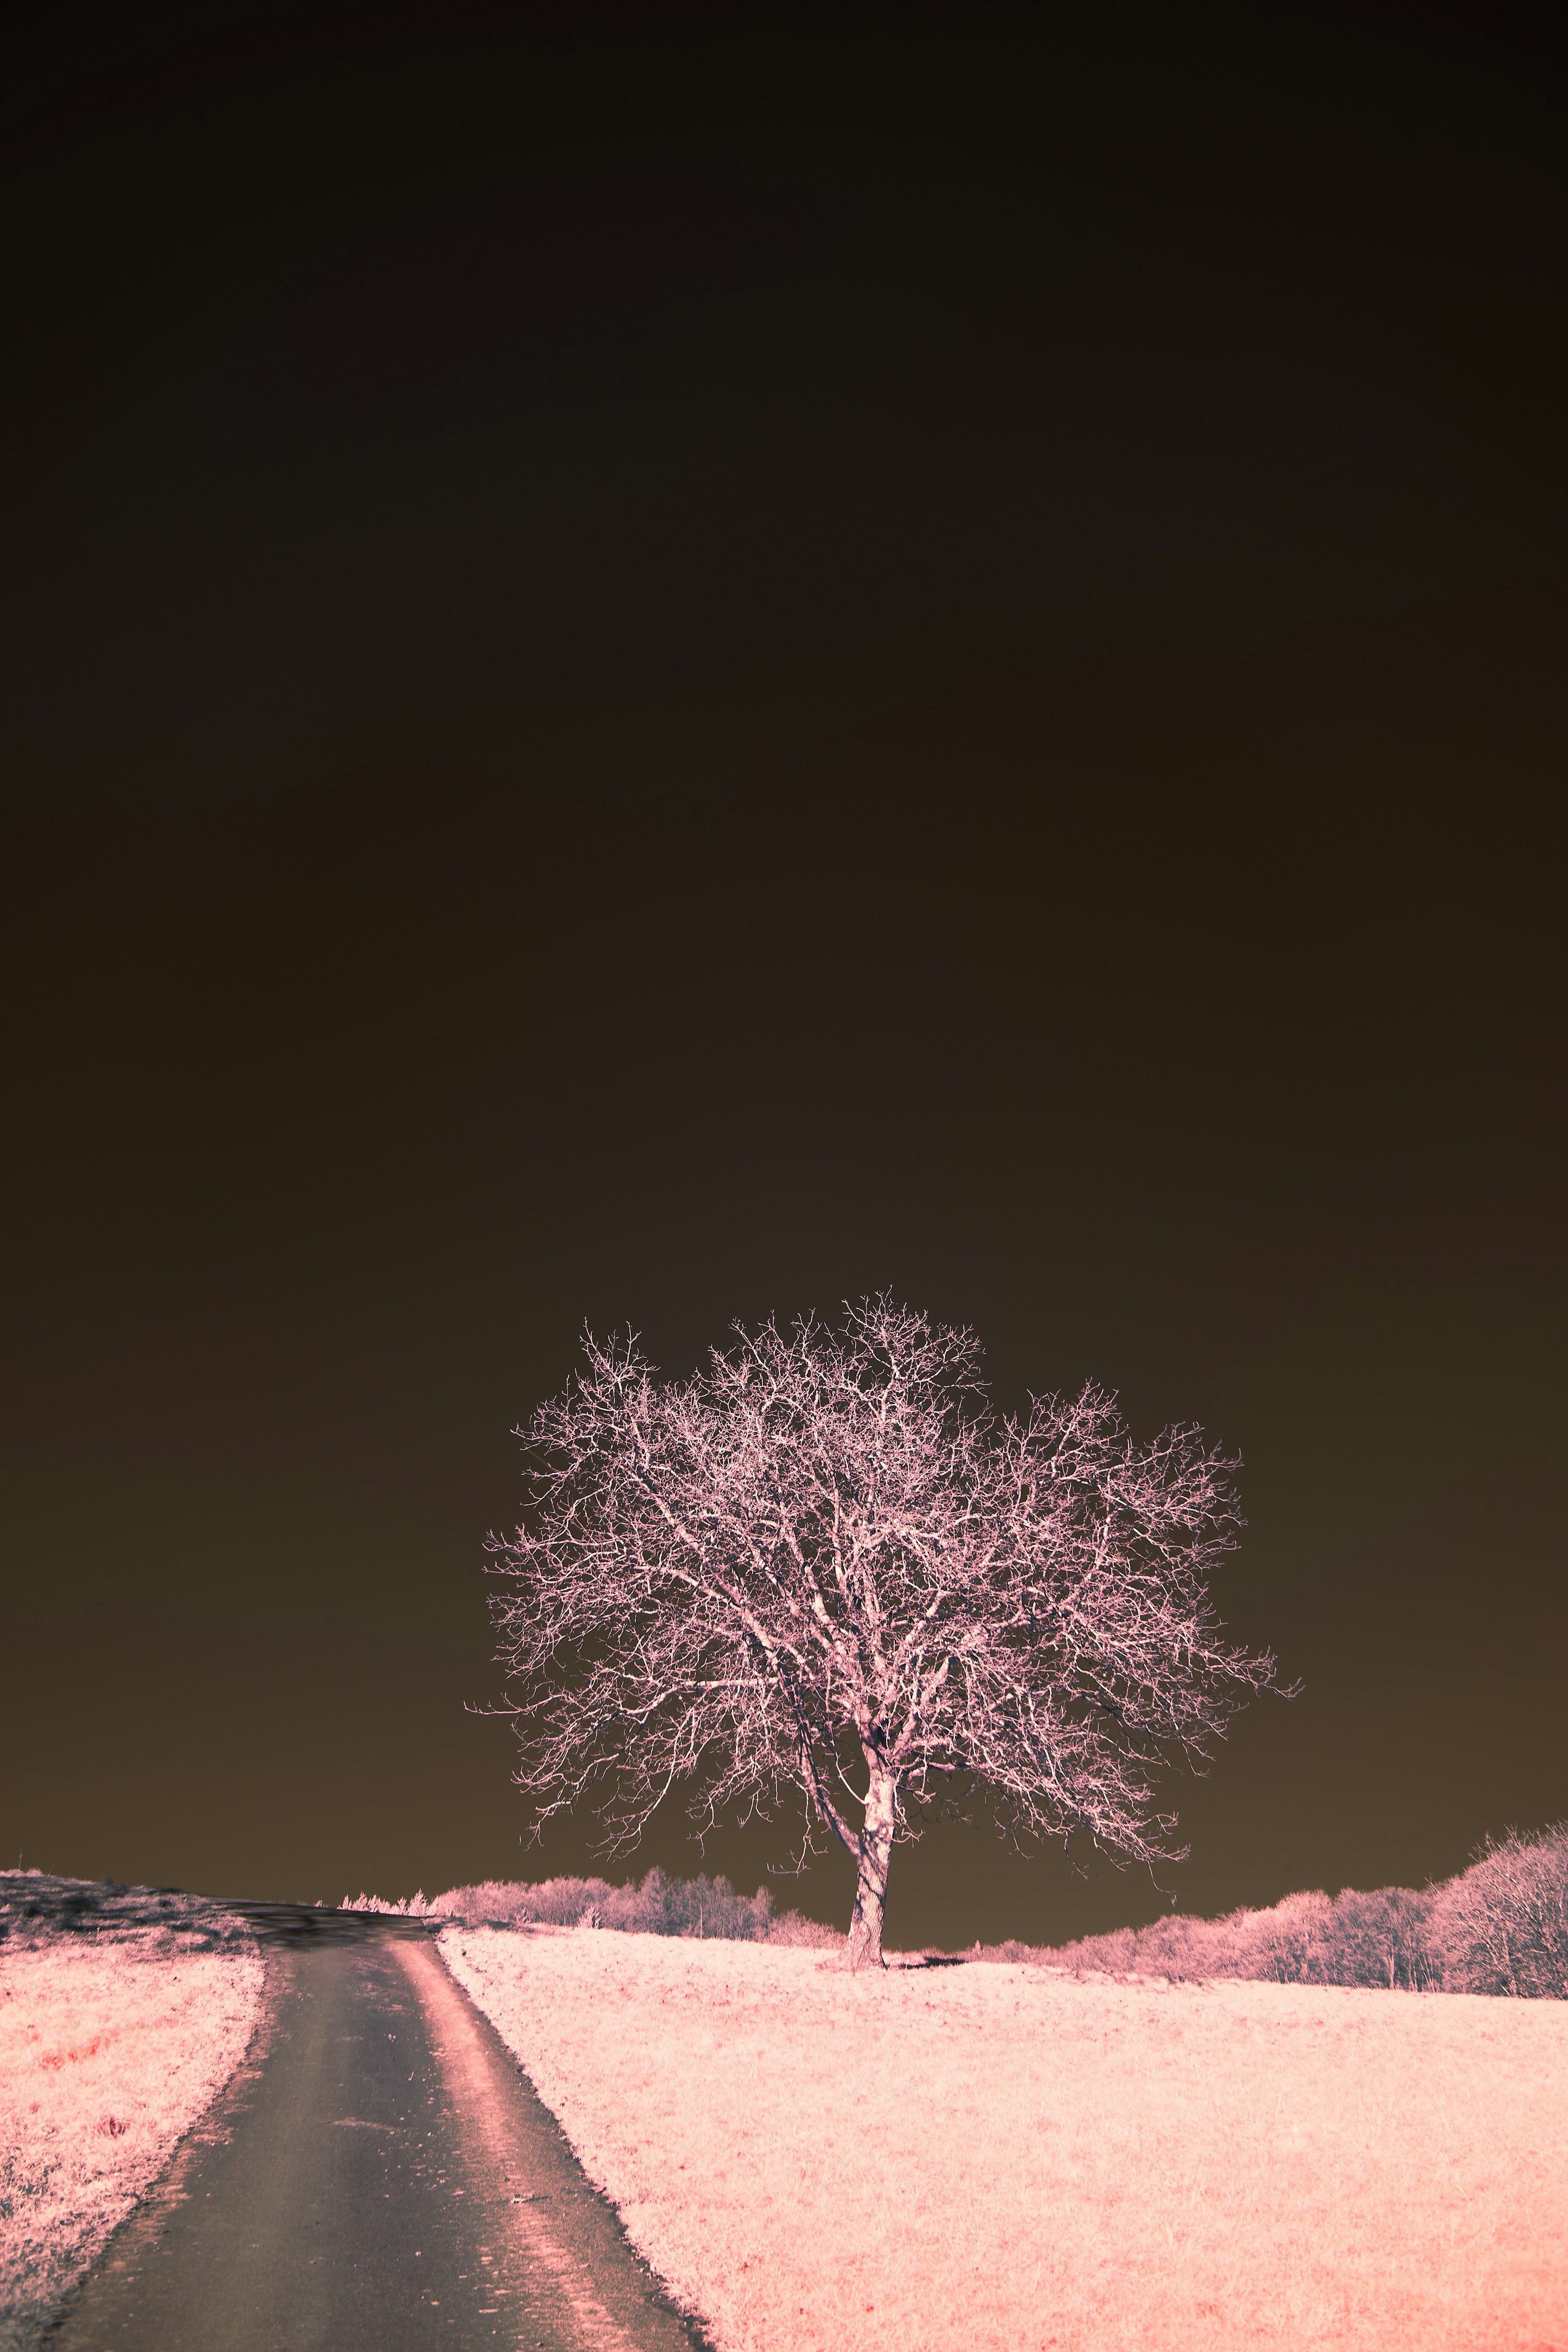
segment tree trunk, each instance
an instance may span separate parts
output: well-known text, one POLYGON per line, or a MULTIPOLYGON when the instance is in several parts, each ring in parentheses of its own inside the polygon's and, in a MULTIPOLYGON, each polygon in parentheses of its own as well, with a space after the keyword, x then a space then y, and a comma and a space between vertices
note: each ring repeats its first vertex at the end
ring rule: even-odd
POLYGON ((849 1936, 848 1955, 851 1970, 885 1966, 882 1952, 882 1933, 895 1809, 895 1780, 881 1765, 872 1765, 862 1830, 858 1841, 857 1895, 849 1936))

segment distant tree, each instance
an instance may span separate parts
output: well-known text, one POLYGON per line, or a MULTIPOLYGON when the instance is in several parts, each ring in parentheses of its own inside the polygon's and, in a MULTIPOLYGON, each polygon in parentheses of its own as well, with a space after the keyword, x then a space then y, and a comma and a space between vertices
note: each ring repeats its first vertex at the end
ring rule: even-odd
POLYGON ((1325 1980, 1340 1985, 1394 1990, 1435 1990, 1440 1979, 1428 1948, 1427 1929, 1432 1903, 1430 1895, 1410 1888, 1388 1886, 1367 1893, 1345 1887, 1334 1900, 1329 1941, 1330 1963, 1325 1980))
POLYGON ((607 1853, 626 1849, 679 1783, 702 1829, 731 1811, 763 1819, 792 1791, 806 1800, 806 1856, 825 1823, 857 1864, 850 1963, 879 1965, 891 1847, 917 1832, 910 1816, 966 1774, 985 1787, 1015 1839, 1087 1833, 1119 1859, 1174 1859, 1173 1817, 1154 1812, 1150 1778, 1166 1762, 1200 1757, 1245 1696, 1274 1681, 1274 1661, 1226 1644, 1207 1597, 1206 1575, 1240 1527, 1228 1461, 1188 1427, 1136 1444, 1105 1391, 1035 1401, 1024 1419, 996 1419, 980 1381, 977 1341, 882 1298, 847 1308, 841 1326, 767 1324, 685 1382, 660 1381, 631 1339, 604 1344, 586 1337, 584 1370, 521 1431, 529 1456, 527 1520, 509 1540, 493 1536, 500 1660, 511 1679, 522 1759, 516 1777, 543 1821, 592 1797, 600 1801, 607 1853))
POLYGON ((1488 1835, 1468 1869, 1432 1892, 1428 1937, 1447 1990, 1531 1998, 1568 1998, 1568 1822, 1560 1822, 1528 1837, 1510 1827, 1500 1842, 1488 1835))

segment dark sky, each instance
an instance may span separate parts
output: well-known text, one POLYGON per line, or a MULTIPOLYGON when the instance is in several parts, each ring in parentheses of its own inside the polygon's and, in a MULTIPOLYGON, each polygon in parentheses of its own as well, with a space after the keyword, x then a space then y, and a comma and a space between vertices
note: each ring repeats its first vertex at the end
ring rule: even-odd
MULTIPOLYGON (((1000 1403, 1098 1376, 1142 1433, 1194 1419, 1242 1453, 1249 1534, 1220 1599, 1305 1690, 1245 1717, 1205 1781, 1173 1787, 1193 1858, 1163 1879, 1191 1910, 1453 1872, 1484 1833, 1568 1814, 1559 943, 1568 589, 1568 224, 1560 66, 1541 13, 1262 7, 951 13, 747 12, 553 42, 253 10, 82 15, 13 62, 5 152, 4 867, 7 1072, 0 1853, 58 1871, 306 1899, 584 1867, 592 1823, 526 1849, 505 1724, 463 1712, 493 1697, 481 1538, 516 1515, 519 1423, 570 1373, 580 1328, 632 1325, 671 1373, 746 1320, 883 1288, 980 1332, 1000 1403)), ((1159 1908, 1148 1878, 1009 1859, 982 1822, 934 1832, 894 1865, 891 1941, 1072 1934, 1159 1908)), ((750 1834, 708 1850, 748 1891, 787 1844, 750 1834)), ((842 1858, 779 1895, 847 1918, 842 1858)), ((703 1867, 677 1818, 632 1866, 703 1867)))

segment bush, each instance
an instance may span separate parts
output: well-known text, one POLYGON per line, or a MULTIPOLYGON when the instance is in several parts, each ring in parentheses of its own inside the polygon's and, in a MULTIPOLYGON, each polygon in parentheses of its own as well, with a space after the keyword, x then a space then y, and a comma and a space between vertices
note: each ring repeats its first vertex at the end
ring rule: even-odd
POLYGON ((363 1894, 352 1897, 345 1897, 339 1908, 364 1912, 380 1916, 425 1916, 431 1915, 437 1906, 425 1896, 422 1890, 408 1898, 391 1901, 363 1894))
POLYGON ((1293 1894, 1268 1910, 1239 1910, 1218 1919, 1171 1917, 1137 1931, 1122 1930, 1068 1945, 1051 1956, 1059 1964, 1108 1973, 1163 1976, 1176 1980, 1226 1979, 1385 1989, 1430 1990, 1438 1979, 1424 1938, 1430 1897, 1400 1887, 1369 1893, 1348 1889, 1332 1901, 1320 1890, 1293 1894))
POLYGON ((837 1946, 842 1939, 836 1932, 791 1913, 774 1914, 771 1891, 764 1887, 750 1899, 737 1895, 726 1878, 683 1880, 670 1877, 656 1866, 638 1885, 616 1886, 600 1878, 562 1877, 533 1883, 487 1882, 457 1889, 436 1899, 428 1908, 471 1925, 586 1927, 690 1938, 713 1938, 800 1946, 837 1946))
POLYGON ((1470 1991, 1532 1998, 1568 1998, 1568 1823, 1560 1823, 1528 1840, 1510 1830, 1501 1843, 1488 1840, 1468 1870, 1443 1885, 1422 1891, 1393 1886, 1369 1893, 1347 1888, 1332 1900, 1320 1891, 1293 1894, 1268 1910, 1241 1910, 1218 1919, 1168 1917, 1139 1930, 1121 1929, 1033 1956, 1079 1970, 1186 1979, 1236 1979, 1392 1990, 1470 1991))

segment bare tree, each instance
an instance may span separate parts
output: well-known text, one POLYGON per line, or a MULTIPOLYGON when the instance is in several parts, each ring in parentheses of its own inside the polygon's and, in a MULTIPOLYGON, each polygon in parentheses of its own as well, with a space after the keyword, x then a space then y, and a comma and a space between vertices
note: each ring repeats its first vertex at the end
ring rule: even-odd
POLYGON ((1559 1822, 1530 1837, 1510 1827, 1501 1842, 1489 1835, 1476 1851, 1471 1867, 1431 1892, 1428 1941, 1447 1990, 1531 1998, 1568 1998, 1568 1822, 1559 1822))
POLYGON ((771 1322, 686 1382, 660 1381, 634 1343, 585 1341, 585 1367, 528 1427, 528 1520, 509 1541, 493 1536, 500 1660, 515 1682, 522 1787, 543 1821, 591 1796, 601 1799, 607 1853, 635 1845, 651 1814, 680 1783, 703 1830, 726 1814, 765 1819, 790 1791, 806 1799, 806 1856, 825 1823, 858 1864, 850 1963, 879 1963, 891 1847, 918 1832, 910 1816, 968 1774, 985 1785, 1014 1837, 1089 1834, 1118 1859, 1175 1858, 1173 1817, 1154 1811, 1150 1778, 1170 1760, 1200 1758, 1245 1695, 1274 1682, 1274 1661, 1226 1644, 1206 1595, 1205 1574, 1240 1527, 1227 1460, 1188 1427, 1135 1444, 1105 1391, 1036 1401, 1026 1418, 997 1420, 986 1403, 976 1340, 881 1298, 849 1309, 837 1330, 806 1318, 784 1334, 771 1322))

